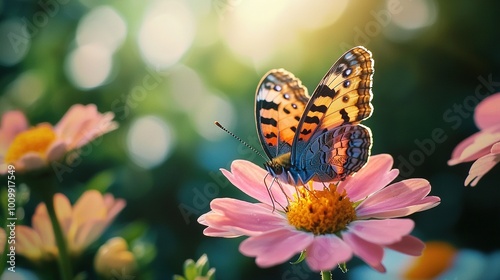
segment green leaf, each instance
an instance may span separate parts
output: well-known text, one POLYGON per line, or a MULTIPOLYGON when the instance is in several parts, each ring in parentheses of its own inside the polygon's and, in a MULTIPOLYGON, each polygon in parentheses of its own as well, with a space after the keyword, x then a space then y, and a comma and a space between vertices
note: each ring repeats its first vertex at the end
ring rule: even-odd
POLYGON ((303 250, 301 253, 301 254, 297 260, 293 262, 290 263, 292 264, 298 264, 304 260, 305 260, 306 256, 306 250, 303 250))
POLYGON ((203 276, 204 274, 205 276, 208 271, 210 267, 209 268, 208 258, 206 254, 204 254, 197 260, 196 265, 198 269, 198 275, 203 276))
POLYGON ((113 173, 110 171, 103 171, 98 174, 91 179, 89 181, 86 186, 86 189, 89 190, 94 189, 100 191, 101 193, 105 193, 111 184, 113 183, 114 177, 113 173))
POLYGON ((198 275, 197 268, 195 262, 191 259, 189 259, 184 262, 184 276, 185 276, 187 280, 194 280, 198 275))
POLYGON ((345 262, 343 263, 339 263, 338 266, 340 270, 344 273, 347 273, 348 271, 348 269, 346 264, 345 262))
MULTIPOLYGON (((195 262, 191 259, 186 260, 183 265, 184 273, 184 280, 215 280, 215 268, 210 268, 208 258, 206 254, 204 254, 195 262)), ((177 279, 174 278, 174 280, 181 280, 181 278, 177 279)))
POLYGON ((206 275, 208 279, 209 280, 215 280, 215 270, 216 270, 215 268, 211 268, 206 274, 206 275))

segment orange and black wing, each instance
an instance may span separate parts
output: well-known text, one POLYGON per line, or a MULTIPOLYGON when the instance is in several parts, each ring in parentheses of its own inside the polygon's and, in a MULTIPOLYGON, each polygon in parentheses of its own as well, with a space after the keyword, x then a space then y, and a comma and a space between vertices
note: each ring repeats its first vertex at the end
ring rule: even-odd
POLYGON ((370 152, 372 140, 371 131, 366 127, 358 124, 363 120, 369 117, 373 110, 372 101, 372 80, 374 69, 374 63, 371 53, 363 47, 355 47, 347 52, 330 68, 313 93, 310 100, 307 104, 302 117, 297 127, 297 132, 293 142, 291 156, 292 165, 296 165, 299 170, 306 170, 315 172, 317 178, 323 181, 328 178, 332 180, 341 180, 360 169, 367 162, 370 152))
POLYGON ((273 69, 264 75, 257 88, 255 108, 256 125, 260 141, 265 152, 270 159, 280 155, 291 151, 294 137, 298 127, 299 122, 309 99, 307 89, 302 84, 300 80, 291 73, 283 69, 273 69))

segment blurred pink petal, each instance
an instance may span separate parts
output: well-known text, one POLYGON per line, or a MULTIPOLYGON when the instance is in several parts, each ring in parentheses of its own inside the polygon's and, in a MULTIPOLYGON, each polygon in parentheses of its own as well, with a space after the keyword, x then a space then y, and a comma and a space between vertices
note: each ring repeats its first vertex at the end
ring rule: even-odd
POLYGON ((310 268, 315 271, 327 271, 336 266, 340 263, 343 263, 351 259, 353 254, 351 248, 340 238, 335 235, 321 235, 315 237, 311 245, 306 249, 307 253, 306 261, 310 268))
POLYGON ((448 165, 455 165, 460 163, 472 161, 478 159, 478 158, 488 154, 490 150, 492 145, 500 141, 500 125, 498 126, 491 127, 476 133, 464 140, 453 150, 452 154, 452 158, 448 161, 448 165))
MULTIPOLYGON (((480 131, 467 138, 457 145, 457 147, 453 150, 451 158, 448 162, 449 165, 454 165, 459 163, 477 160, 472 166, 465 181, 465 186, 470 185, 475 187, 479 180, 500 161, 499 156, 500 152, 493 152, 494 146, 500 143, 500 112, 497 107, 500 103, 500 93, 496 93, 486 98, 477 105, 474 115, 474 120, 480 131)), ((498 147, 494 149, 500 149, 498 147)))
POLYGON ((18 134, 28 128, 28 123, 26 118, 24 114, 20 111, 8 111, 2 115, 0 127, 0 161, 3 161, 3 156, 6 152, 10 144, 16 136, 18 134))
POLYGON ((313 236, 305 232, 287 229, 276 229, 276 230, 264 233, 260 235, 250 237, 242 242, 240 245, 240 251, 243 255, 256 257, 256 264, 262 267, 268 267, 279 264, 289 259, 303 250, 313 242, 313 236))
POLYGON ((483 100, 476 106, 474 114, 474 119, 476 124, 479 129, 483 130, 493 126, 498 126, 500 123, 500 111, 498 107, 500 103, 500 93, 496 93, 489 96, 483 100))
POLYGON ((39 260, 43 258, 43 253, 42 249, 43 245, 42 241, 36 231, 26 226, 22 225, 18 225, 16 228, 16 236, 17 234, 16 243, 16 252, 19 254, 24 256, 29 259, 34 260, 39 260))
MULTIPOLYGON (((60 193, 56 193, 54 196, 54 205, 56 214, 59 221, 63 230, 63 232, 68 232, 72 222, 72 207, 70 202, 68 198, 64 195, 60 193)), ((46 210, 45 204, 40 204, 39 207, 43 206, 43 209, 46 214, 47 208, 46 210)), ((51 226, 49 229, 52 234, 51 226)))
POLYGON ((389 245, 387 245, 387 248, 412 256, 420 256, 425 246, 424 242, 417 238, 409 235, 405 236, 403 236, 403 238, 399 241, 389 245))
POLYGON ((469 174, 465 181, 466 186, 470 184, 472 187, 476 186, 479 180, 497 164, 500 160, 500 142, 492 146, 491 153, 480 158, 474 162, 470 169, 469 174))
POLYGON ((126 201, 124 199, 116 198, 115 199, 112 194, 108 193, 104 195, 104 205, 107 210, 107 214, 105 219, 105 223, 107 224, 111 223, 118 214, 124 209, 126 205, 126 201))
POLYGON ((23 155, 14 165, 16 167, 16 171, 25 169, 32 170, 41 168, 47 165, 47 161, 40 154, 31 152, 23 155))
POLYGON ((72 106, 55 127, 47 123, 42 123, 30 128, 24 115, 18 111, 11 111, 2 115, 2 124, 0 128, 0 174, 5 174, 9 164, 13 164, 16 168, 16 172, 24 172, 47 167, 50 162, 62 160, 69 151, 79 148, 98 137, 117 128, 117 123, 112 120, 114 115, 111 111, 103 114, 98 112, 95 105, 83 105, 77 104, 72 106))
MULTIPOLYGON (((109 216, 116 217, 117 211, 116 206, 109 207, 104 202, 103 196, 97 190, 90 190, 83 193, 83 194, 72 207, 67 197, 59 193, 54 195, 54 206, 57 218, 60 224, 67 243, 69 252, 74 255, 78 255, 88 246, 98 238, 109 225, 112 220, 109 216)), ((51 222, 46 207, 44 203, 40 203, 36 208, 35 212, 32 218, 32 228, 28 228, 17 235, 20 240, 42 252, 41 257, 49 259, 57 256, 57 249, 51 222), (31 240, 41 240, 36 244, 31 240)), ((108 200, 113 205, 117 205, 121 211, 125 203, 122 199, 115 199, 106 195, 108 200)), ((28 256, 29 252, 21 250, 19 250, 19 254, 28 256)))
POLYGON ((95 138, 117 128, 116 123, 112 121, 114 114, 110 112, 102 114, 97 111, 97 107, 93 104, 86 105, 74 104, 67 112, 55 127, 55 130, 62 139, 67 143, 69 150, 81 147, 91 141, 95 138))
POLYGON ((47 160, 50 161, 55 161, 60 159, 64 157, 64 156, 67 152, 68 151, 66 143, 60 140, 56 140, 49 148, 47 152, 47 160))
POLYGON ((367 241, 350 232, 347 232, 342 234, 343 239, 352 249, 355 255, 362 259, 364 261, 379 272, 385 272, 385 268, 381 263, 383 256, 383 248, 379 245, 374 244, 367 241))

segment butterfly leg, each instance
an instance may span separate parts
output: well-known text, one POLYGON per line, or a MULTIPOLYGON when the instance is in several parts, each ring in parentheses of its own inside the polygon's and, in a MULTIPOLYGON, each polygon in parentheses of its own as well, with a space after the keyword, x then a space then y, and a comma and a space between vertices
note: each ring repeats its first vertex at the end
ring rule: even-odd
POLYGON ((264 182, 267 191, 271 200, 271 201, 273 208, 273 213, 276 208, 275 205, 275 201, 285 212, 288 208, 288 206, 290 199, 285 192, 282 186, 278 180, 274 177, 273 178, 270 185, 268 187, 266 179, 271 174, 267 174, 264 178, 264 182), (279 203, 274 196, 273 192, 271 190, 272 187, 275 182, 277 183, 282 192, 285 196, 287 199, 287 205, 286 207, 279 203))

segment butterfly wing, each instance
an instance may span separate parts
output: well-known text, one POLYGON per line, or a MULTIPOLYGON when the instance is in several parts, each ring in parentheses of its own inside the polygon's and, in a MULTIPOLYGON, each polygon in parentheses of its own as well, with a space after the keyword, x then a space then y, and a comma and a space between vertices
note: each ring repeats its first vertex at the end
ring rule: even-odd
POLYGON ((264 75, 257 88, 255 108, 255 113, 257 129, 262 148, 270 159, 285 153, 290 152, 297 128, 309 97, 307 90, 302 84, 300 80, 291 73, 283 69, 273 69, 264 75))
POLYGON ((306 182, 311 179, 322 182, 335 181, 343 180, 349 175, 360 170, 365 164, 369 156, 372 143, 371 132, 369 128, 362 125, 344 125, 325 132, 308 142, 304 150, 298 159, 299 165, 298 176, 302 182, 306 182))
POLYGON ((318 177, 327 176, 335 179, 344 178, 348 175, 360 169, 368 159, 371 143, 371 131, 363 126, 357 126, 361 121, 369 117, 374 109, 371 104, 372 94, 372 78, 374 70, 374 63, 371 53, 363 47, 355 47, 347 52, 330 68, 313 93, 310 100, 307 104, 303 115, 298 125, 291 152, 291 164, 299 170, 309 170, 316 171, 318 177), (318 156, 308 155, 310 151, 318 151, 318 156))

